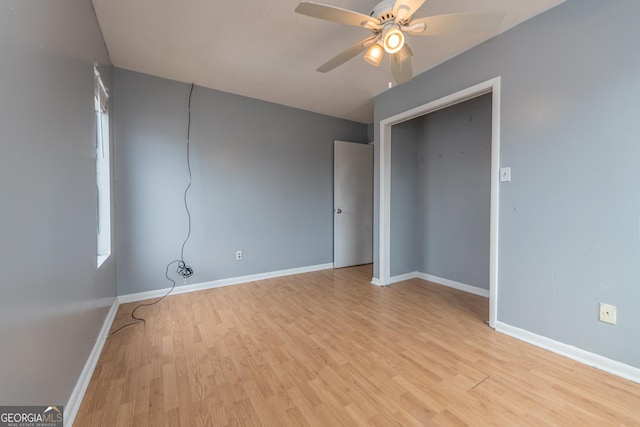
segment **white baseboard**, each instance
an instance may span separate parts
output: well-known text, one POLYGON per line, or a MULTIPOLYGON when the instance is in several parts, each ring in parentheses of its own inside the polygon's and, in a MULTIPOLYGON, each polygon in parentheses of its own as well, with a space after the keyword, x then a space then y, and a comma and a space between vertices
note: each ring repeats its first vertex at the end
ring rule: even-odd
POLYGON ((389 282, 387 285, 384 284, 381 279, 374 277, 372 278, 371 283, 378 286, 386 286, 414 278, 418 278, 420 273, 416 271, 412 272, 399 275, 390 277, 389 282))
MULTIPOLYGON (((406 273, 401 275, 390 277, 390 284, 392 284, 411 279, 418 278, 441 285, 488 298, 491 296, 489 290, 443 278, 415 271, 414 272, 406 273)), ((380 280, 375 278, 374 278, 374 280, 380 280)))
MULTIPOLYGON (((237 277, 217 280, 182 286, 177 285, 173 291, 172 295, 180 294, 221 287, 245 283, 261 280, 317 271, 331 269, 333 268, 333 263, 332 263, 288 269, 237 277)), ((167 293, 170 288, 156 290, 124 295, 117 297, 120 304, 139 301, 161 297, 167 293)))
POLYGON ((419 277, 420 273, 416 271, 408 273, 407 273, 400 275, 394 276, 389 279, 389 284, 393 284, 407 280, 413 279, 419 277))
POLYGON ((91 352, 85 364, 78 380, 64 409, 64 425, 68 427, 72 426, 79 409, 95 368, 98 361, 119 306, 118 299, 116 298, 106 316, 102 327, 91 352))
POLYGON ((640 369, 579 348, 574 346, 560 342, 499 321, 496 324, 496 331, 500 332, 552 352, 612 374, 629 380, 640 384, 640 369))
POLYGON ((371 284, 382 287, 382 286, 386 286, 384 284, 379 278, 373 277, 371 281, 371 284))
POLYGON ((481 288, 474 286, 465 284, 451 280, 439 277, 424 273, 420 273, 418 272, 416 277, 438 284, 456 289, 473 294, 487 298, 491 297, 490 296, 490 291, 487 289, 481 288))

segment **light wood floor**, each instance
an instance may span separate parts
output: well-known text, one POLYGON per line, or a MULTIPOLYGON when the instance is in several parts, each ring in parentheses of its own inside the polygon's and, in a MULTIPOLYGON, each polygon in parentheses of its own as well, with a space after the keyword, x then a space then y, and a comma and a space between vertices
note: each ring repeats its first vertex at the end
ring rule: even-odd
MULTIPOLYGON (((416 279, 382 288, 371 285, 371 266, 323 271, 168 297, 158 305, 137 311, 147 319, 147 324, 126 328, 107 340, 74 426, 339 426, 346 425, 405 426, 413 425, 590 426, 640 426, 640 386, 500 334, 487 327, 488 300, 416 279)), ((120 306, 113 328, 126 322, 134 303, 120 306)))

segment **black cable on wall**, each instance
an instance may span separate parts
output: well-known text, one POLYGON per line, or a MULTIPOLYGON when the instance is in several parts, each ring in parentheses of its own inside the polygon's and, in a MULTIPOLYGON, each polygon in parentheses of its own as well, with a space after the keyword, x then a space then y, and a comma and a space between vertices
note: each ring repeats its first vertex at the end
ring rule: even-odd
POLYGON ((188 266, 184 260, 184 249, 191 235, 192 227, 191 213, 188 204, 188 193, 192 184, 192 174, 190 160, 190 140, 191 118, 191 103, 194 86, 193 82, 190 88, 188 100, 188 117, 186 149, 187 155, 187 166, 189 178, 189 182, 184 191, 183 198, 188 220, 188 231, 181 247, 180 259, 174 260, 168 263, 166 267, 165 274, 166 279, 170 281, 172 285, 168 292, 158 299, 150 303, 140 303, 131 311, 131 318, 135 320, 118 328, 109 334, 109 337, 127 327, 140 323, 146 323, 145 318, 135 316, 136 311, 140 308, 155 305, 171 294, 176 285, 176 281, 169 276, 169 270, 172 264, 177 264, 176 273, 181 276, 185 280, 193 275, 194 271, 192 267, 188 266))

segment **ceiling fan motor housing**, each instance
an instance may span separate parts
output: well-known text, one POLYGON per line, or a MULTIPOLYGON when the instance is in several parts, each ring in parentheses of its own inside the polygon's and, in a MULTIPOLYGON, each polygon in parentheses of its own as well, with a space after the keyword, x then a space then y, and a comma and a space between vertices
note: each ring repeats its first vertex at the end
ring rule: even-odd
POLYGON ((381 24, 383 24, 388 21, 392 21, 396 18, 393 14, 393 8, 396 0, 383 0, 375 6, 373 10, 370 14, 370 16, 379 20, 381 24))
MULTIPOLYGON (((396 19, 393 11, 396 1, 394 0, 383 0, 375 6, 373 10, 370 14, 370 16, 379 20, 380 24, 384 25, 384 24, 388 22, 392 22, 396 19)), ((411 20, 412 16, 407 16, 397 24, 404 25, 411 20)))

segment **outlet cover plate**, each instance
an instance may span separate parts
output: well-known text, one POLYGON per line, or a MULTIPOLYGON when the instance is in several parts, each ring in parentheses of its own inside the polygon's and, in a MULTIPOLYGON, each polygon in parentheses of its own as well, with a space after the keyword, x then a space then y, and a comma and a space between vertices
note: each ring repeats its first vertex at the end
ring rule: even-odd
POLYGON ((600 321, 616 325, 616 306, 608 304, 600 303, 599 314, 599 319, 600 321))

